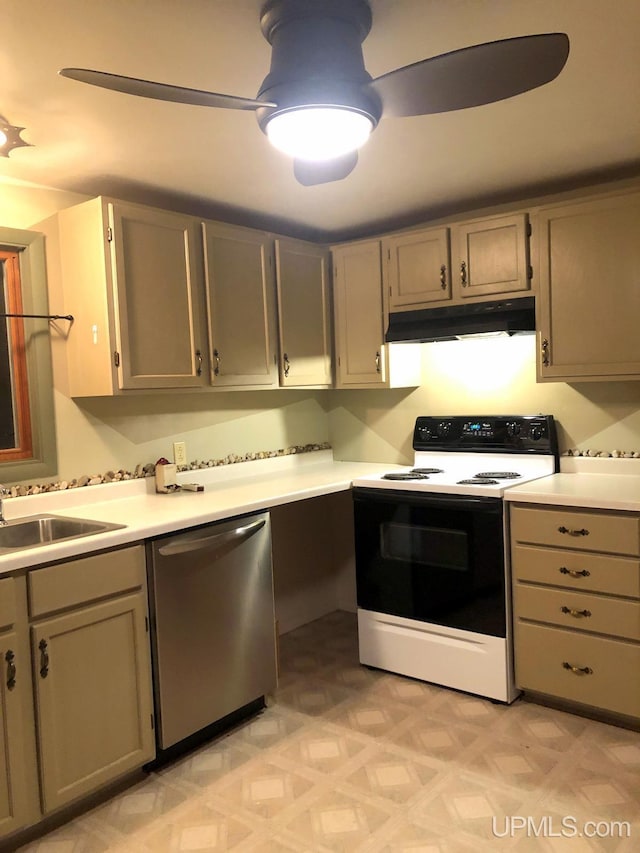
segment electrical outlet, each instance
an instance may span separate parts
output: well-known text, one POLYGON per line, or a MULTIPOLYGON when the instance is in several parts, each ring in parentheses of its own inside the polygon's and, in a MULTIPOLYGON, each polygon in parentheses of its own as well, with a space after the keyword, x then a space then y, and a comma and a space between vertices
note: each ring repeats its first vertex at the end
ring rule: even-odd
POLYGON ((185 442, 182 441, 178 442, 173 442, 173 449, 174 461, 177 466, 187 465, 186 446, 185 442))

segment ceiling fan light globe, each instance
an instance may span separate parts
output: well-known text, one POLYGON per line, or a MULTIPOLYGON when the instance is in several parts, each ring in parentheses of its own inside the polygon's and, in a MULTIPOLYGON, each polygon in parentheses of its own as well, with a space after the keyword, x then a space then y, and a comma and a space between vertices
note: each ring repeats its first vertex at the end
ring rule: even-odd
POLYGON ((7 144, 8 140, 8 136, 6 132, 1 128, 0 129, 0 148, 4 147, 7 144))
POLYGON ((364 112, 344 107, 320 106, 295 108, 278 112, 269 118, 266 127, 266 133, 272 145, 287 155, 301 160, 324 161, 335 159, 360 148, 367 140, 374 126, 374 120, 364 112))

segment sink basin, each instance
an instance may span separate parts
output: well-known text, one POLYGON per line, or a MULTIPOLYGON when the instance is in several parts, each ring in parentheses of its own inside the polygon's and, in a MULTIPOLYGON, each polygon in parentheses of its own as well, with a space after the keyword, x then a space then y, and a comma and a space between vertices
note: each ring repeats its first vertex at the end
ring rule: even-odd
POLYGON ((0 527, 0 552, 5 551, 29 548, 87 536, 124 527, 123 525, 50 515, 38 515, 12 521, 0 527))

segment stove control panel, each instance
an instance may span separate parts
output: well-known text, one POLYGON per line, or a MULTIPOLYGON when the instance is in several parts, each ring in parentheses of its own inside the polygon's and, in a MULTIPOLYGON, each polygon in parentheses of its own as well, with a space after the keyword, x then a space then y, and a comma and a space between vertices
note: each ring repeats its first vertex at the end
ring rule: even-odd
POLYGON ((552 415, 518 416, 458 416, 442 417, 422 416, 417 418, 414 430, 413 441, 413 450, 440 450, 453 451, 533 453, 558 456, 555 422, 552 415))

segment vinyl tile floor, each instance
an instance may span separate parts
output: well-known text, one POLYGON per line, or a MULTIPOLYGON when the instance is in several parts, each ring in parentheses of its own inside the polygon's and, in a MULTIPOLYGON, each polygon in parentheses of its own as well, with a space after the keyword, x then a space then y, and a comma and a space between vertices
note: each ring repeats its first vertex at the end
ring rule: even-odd
POLYGON ((376 853, 468 853, 472 851, 548 851, 552 853, 638 852, 640 848, 640 734, 519 700, 509 706, 360 666, 358 658, 355 615, 338 611, 280 638, 280 685, 261 714, 150 775, 145 780, 53 832, 20 849, 22 853, 172 853, 234 851, 238 853, 330 853, 337 851, 376 853))

